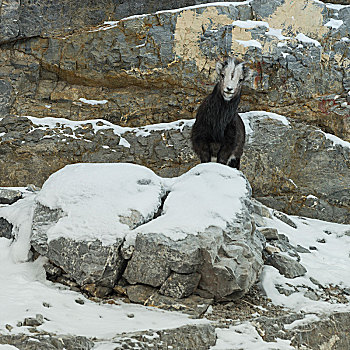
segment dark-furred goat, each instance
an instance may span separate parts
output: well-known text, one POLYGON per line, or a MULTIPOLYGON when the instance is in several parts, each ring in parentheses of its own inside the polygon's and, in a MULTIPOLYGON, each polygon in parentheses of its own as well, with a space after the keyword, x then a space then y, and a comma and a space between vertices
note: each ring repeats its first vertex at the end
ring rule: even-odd
POLYGON ((240 101, 242 84, 245 76, 245 72, 244 63, 235 58, 230 57, 223 62, 217 62, 216 69, 220 79, 213 89, 212 93, 205 98, 199 107, 192 130, 191 138, 193 149, 200 159, 202 163, 211 161, 229 165, 231 167, 239 169, 245 141, 245 129, 244 124, 237 112, 238 105, 240 101))

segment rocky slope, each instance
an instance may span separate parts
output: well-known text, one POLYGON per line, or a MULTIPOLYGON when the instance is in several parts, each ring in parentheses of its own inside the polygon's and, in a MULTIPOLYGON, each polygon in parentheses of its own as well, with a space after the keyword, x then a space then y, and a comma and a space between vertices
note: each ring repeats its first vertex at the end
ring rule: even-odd
MULTIPOLYGON (((217 58, 232 52, 247 61, 251 71, 243 96, 242 110, 263 110, 272 111, 314 124, 346 140, 350 140, 348 96, 349 86, 349 7, 326 5, 315 0, 277 1, 267 4, 258 0, 239 3, 224 3, 133 17, 95 27, 84 28, 74 31, 60 22, 56 23, 49 17, 53 7, 46 8, 36 4, 27 5, 34 13, 43 12, 41 24, 34 27, 33 13, 13 0, 11 7, 4 6, 2 23, 9 37, 1 47, 0 58, 1 75, 0 86, 1 95, 0 108, 1 115, 9 114, 64 117, 70 119, 81 120, 99 117, 124 126, 139 126, 148 123, 171 121, 182 118, 192 118, 201 99, 211 89, 214 78, 214 63, 217 58), (19 13, 17 22, 9 22, 8 17, 12 12, 19 13), (86 99, 100 101, 95 104, 86 103, 86 99), (51 30, 56 24, 59 31, 51 30), (47 27, 48 33, 42 30, 47 27)), ((102 11, 89 11, 101 15, 85 21, 86 25, 100 23, 108 16, 110 6, 101 2, 102 11)), ((79 28, 90 13, 83 10, 73 17, 77 23, 71 28, 79 28)), ((74 3, 68 6, 72 12, 76 8, 74 3)))
MULTIPOLYGON (((131 162, 149 167, 159 175, 172 177, 181 175, 199 162, 192 150, 189 138, 193 120, 183 120, 137 128, 122 128, 102 120, 94 120, 83 122, 75 122, 64 119, 44 118, 6 117, 0 121, 0 186, 25 186, 30 183, 40 186, 54 172, 68 164, 80 162, 131 162)), ((253 190, 253 195, 267 205, 291 214, 303 215, 324 220, 346 223, 350 223, 349 187, 350 180, 349 161, 350 144, 332 135, 324 133, 320 129, 290 120, 282 116, 263 112, 251 112, 241 114, 245 122, 248 136, 242 160, 242 170, 249 180, 253 190)))

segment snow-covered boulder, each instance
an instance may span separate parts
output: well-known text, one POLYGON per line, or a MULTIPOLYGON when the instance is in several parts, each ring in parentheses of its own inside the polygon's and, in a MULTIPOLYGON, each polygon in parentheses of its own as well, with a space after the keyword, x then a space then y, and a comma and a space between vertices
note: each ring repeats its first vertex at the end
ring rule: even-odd
POLYGON ((122 277, 130 284, 142 284, 159 288, 161 294, 179 298, 186 297, 198 289, 217 299, 237 296, 247 292, 260 274, 263 264, 262 258, 263 236, 256 230, 250 214, 251 200, 251 190, 248 182, 241 172, 216 163, 198 165, 180 177, 174 178, 161 178, 147 168, 137 165, 121 164, 80 164, 67 166, 50 177, 37 196, 34 213, 31 244, 38 253, 45 256, 81 287, 91 286, 113 288, 122 277))

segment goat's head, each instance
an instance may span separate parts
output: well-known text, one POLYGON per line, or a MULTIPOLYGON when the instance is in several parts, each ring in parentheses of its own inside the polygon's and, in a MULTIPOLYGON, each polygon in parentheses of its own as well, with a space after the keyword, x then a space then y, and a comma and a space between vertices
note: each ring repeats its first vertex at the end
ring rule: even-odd
POLYGON ((245 77, 244 62, 240 61, 234 57, 231 57, 222 62, 216 62, 216 70, 220 78, 219 85, 221 94, 226 101, 229 101, 240 93, 243 81, 245 77))

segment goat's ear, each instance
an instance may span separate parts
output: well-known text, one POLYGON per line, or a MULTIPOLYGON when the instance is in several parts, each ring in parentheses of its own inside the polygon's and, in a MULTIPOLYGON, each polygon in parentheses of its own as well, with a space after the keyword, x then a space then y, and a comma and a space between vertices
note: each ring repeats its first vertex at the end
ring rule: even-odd
POLYGON ((221 61, 217 61, 216 64, 216 71, 218 75, 220 75, 223 67, 223 63, 221 61))

